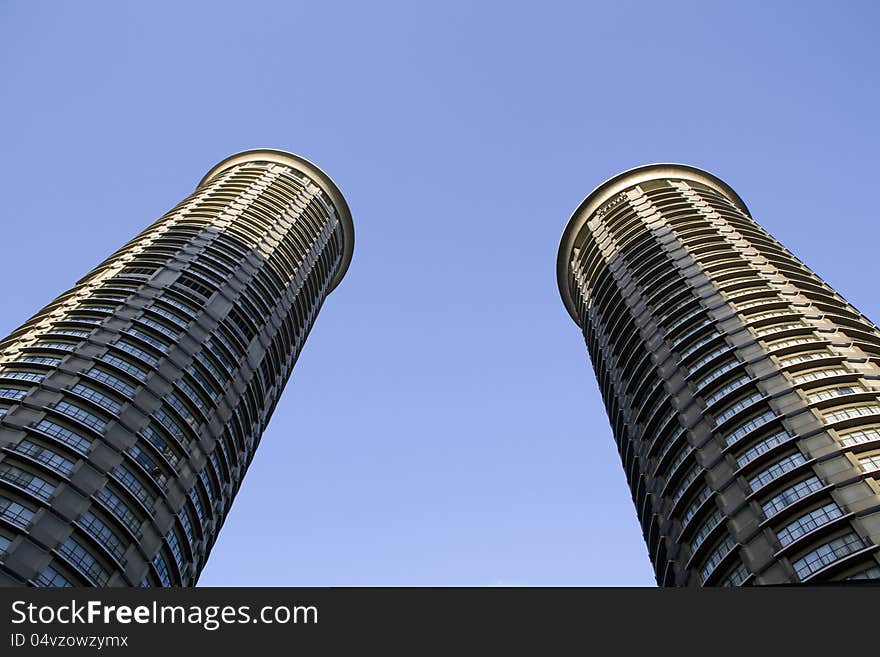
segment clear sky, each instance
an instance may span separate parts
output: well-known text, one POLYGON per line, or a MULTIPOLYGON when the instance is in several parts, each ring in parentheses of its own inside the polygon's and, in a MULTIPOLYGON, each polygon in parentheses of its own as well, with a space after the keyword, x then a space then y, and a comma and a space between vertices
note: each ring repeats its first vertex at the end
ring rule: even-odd
POLYGON ((625 169, 652 161, 676 161, 707 168, 735 188, 761 223, 868 316, 880 321, 877 287, 878 229, 878 4, 873 2, 399 2, 62 2, 1 0, 0 5, 0 110, 1 334, 6 334, 187 194, 214 163, 239 150, 263 146, 291 150, 313 160, 336 180, 351 206, 358 240, 348 276, 324 305, 201 578, 201 585, 653 585, 652 570, 581 335, 557 297, 555 262, 558 239, 570 213, 599 182, 625 169))

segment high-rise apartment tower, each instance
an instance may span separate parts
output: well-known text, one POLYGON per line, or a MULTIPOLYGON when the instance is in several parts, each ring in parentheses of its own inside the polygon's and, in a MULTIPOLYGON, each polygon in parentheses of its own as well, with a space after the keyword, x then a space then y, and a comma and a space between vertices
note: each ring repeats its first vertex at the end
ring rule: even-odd
POLYGON ((756 223, 737 193, 715 176, 690 166, 657 164, 626 171, 596 188, 576 210, 564 231, 556 263, 560 294, 572 318, 582 328, 659 585, 667 586, 750 585, 880 578, 877 547, 880 535, 880 330, 756 223))
POLYGON ((211 169, 194 192, 0 343, 0 585, 81 586, 192 585, 197 579, 321 305, 346 272, 353 250, 353 225, 347 204, 333 181, 313 164, 295 155, 275 150, 254 150, 232 156, 211 169))

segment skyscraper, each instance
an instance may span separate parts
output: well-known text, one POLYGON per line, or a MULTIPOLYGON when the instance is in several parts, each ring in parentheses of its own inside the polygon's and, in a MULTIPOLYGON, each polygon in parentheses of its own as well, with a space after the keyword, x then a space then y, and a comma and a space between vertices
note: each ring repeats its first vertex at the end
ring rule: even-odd
POLYGON ((191 195, 134 238, 0 343, 0 585, 79 586, 194 585, 322 303, 344 276, 353 251, 353 224, 347 204, 333 181, 313 164, 291 153, 256 149, 235 155, 214 166, 191 195))
POLYGON ((668 586, 768 584, 880 578, 877 548, 880 538, 880 330, 756 223, 738 195, 718 177, 687 165, 657 164, 629 170, 600 185, 577 208, 564 231, 557 259, 558 286, 567 311, 583 331, 659 585, 668 586))

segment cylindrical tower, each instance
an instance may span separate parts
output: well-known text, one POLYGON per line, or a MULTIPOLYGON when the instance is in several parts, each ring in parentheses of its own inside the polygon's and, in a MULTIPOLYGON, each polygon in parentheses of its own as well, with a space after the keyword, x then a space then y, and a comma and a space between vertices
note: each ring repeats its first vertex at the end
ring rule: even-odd
POLYGON ((0 585, 79 586, 193 585, 198 577, 324 298, 344 277, 353 251, 353 224, 347 204, 333 181, 313 164, 293 154, 267 149, 244 152, 224 160, 207 174, 194 193, 138 235, 0 343, 0 585))
POLYGON ((684 165, 656 164, 629 170, 600 185, 575 211, 563 234, 557 261, 558 284, 566 309, 583 331, 659 585, 670 586, 770 584, 880 578, 877 552, 880 530, 880 330, 750 218, 744 202, 728 185, 705 171, 684 165))

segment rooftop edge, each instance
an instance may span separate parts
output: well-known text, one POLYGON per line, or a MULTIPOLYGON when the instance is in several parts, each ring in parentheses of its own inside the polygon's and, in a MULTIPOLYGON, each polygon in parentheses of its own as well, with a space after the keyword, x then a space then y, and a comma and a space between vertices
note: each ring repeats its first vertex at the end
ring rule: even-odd
POLYGON ((314 181, 330 199, 342 224, 343 238, 343 254, 339 267, 330 284, 328 294, 334 290, 342 280, 348 269, 353 255, 354 245, 354 227, 350 209, 344 197, 336 184, 325 172, 312 162, 296 154, 278 149, 260 148, 242 151, 225 158, 208 171, 198 184, 198 189, 220 173, 232 167, 248 162, 270 162, 291 167, 304 174, 314 181))
POLYGON ((599 185, 580 203, 571 216, 562 234, 557 256, 557 281, 562 301, 573 320, 580 326, 576 311, 576 306, 568 284, 569 278, 569 264, 576 239, 593 213, 614 196, 623 191, 646 181, 668 178, 702 183, 719 192, 747 214, 749 214, 748 208, 736 192, 720 178, 706 171, 689 165, 670 163, 657 163, 639 166, 617 174, 599 185))

